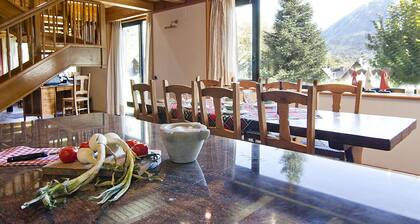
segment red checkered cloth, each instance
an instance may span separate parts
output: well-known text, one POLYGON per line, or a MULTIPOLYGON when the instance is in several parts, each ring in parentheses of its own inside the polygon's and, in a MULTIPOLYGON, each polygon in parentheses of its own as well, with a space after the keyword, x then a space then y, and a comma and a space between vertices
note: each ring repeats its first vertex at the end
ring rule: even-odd
POLYGON ((42 166, 47 164, 53 161, 58 160, 58 154, 50 155, 46 157, 39 158, 27 161, 12 162, 10 163, 7 162, 7 158, 14 156, 24 155, 28 154, 45 152, 48 153, 52 153, 57 152, 58 148, 32 148, 24 146, 16 146, 18 147, 14 147, 1 151, 0 152, 0 167, 24 166, 42 166))

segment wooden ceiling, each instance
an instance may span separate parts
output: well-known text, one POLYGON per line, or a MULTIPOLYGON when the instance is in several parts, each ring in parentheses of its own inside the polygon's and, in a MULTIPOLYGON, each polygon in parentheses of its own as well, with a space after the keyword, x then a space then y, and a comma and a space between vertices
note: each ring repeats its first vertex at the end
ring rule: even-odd
POLYGON ((122 20, 131 19, 135 17, 140 17, 146 13, 154 11, 156 5, 161 3, 170 4, 181 4, 186 2, 186 0, 98 0, 105 5, 106 9, 106 21, 115 21, 122 20))

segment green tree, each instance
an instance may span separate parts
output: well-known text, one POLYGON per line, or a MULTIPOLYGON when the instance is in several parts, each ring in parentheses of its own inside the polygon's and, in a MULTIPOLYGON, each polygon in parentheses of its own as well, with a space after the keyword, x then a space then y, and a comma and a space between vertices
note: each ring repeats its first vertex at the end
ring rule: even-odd
POLYGON ((375 66, 379 68, 391 68, 391 79, 398 84, 404 83, 411 84, 418 84, 420 81, 420 15, 419 0, 400 0, 399 4, 394 5, 389 8, 389 16, 385 19, 381 16, 374 24, 377 33, 368 35, 368 42, 367 47, 374 51, 375 55, 371 62, 375 66))
POLYGON ((237 54, 238 60, 238 79, 247 79, 252 78, 252 41, 251 26, 248 24, 242 26, 237 29, 238 43, 238 50, 237 54))
POLYGON ((274 78, 282 80, 294 81, 301 79, 311 83, 314 79, 322 80, 327 76, 321 69, 325 62, 326 58, 327 50, 324 39, 322 38, 321 33, 317 26, 312 21, 313 12, 309 3, 305 3, 301 0, 279 0, 280 8, 276 16, 273 28, 273 32, 264 32, 264 42, 267 47, 262 53, 261 62, 261 76, 267 78, 274 78))

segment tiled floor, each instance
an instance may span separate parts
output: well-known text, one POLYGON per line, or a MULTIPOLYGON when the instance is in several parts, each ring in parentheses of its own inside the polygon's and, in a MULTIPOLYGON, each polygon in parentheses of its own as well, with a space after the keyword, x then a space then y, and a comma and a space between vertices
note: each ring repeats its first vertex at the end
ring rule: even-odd
MULTIPOLYGON (((8 112, 4 111, 0 112, 0 124, 8 123, 12 123, 21 122, 24 120, 23 117, 23 112, 22 108, 17 108, 19 107, 15 106, 14 105, 13 112, 8 112)), ((33 116, 29 117, 27 117, 27 121, 35 120, 38 119, 37 117, 33 116)))

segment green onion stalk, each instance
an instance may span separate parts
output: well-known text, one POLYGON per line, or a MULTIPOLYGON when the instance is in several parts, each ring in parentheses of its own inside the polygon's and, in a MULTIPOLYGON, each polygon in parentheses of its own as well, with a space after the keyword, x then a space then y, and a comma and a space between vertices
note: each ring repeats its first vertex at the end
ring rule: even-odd
POLYGON ((90 169, 77 178, 67 180, 61 183, 56 180, 53 181, 38 190, 37 197, 30 201, 25 203, 20 207, 23 209, 41 200, 45 206, 51 209, 55 207, 58 204, 65 202, 66 197, 72 194, 82 187, 90 183, 97 176, 99 171, 101 168, 110 169, 114 171, 110 180, 94 184, 99 187, 109 186, 113 186, 104 191, 99 195, 95 197, 91 197, 91 199, 98 200, 98 204, 115 201, 122 197, 129 189, 133 177, 140 180, 144 180, 145 179, 150 181, 157 180, 163 181, 158 175, 150 173, 147 171, 151 166, 153 162, 157 162, 159 157, 158 155, 154 154, 147 156, 148 160, 145 166, 137 166, 139 165, 134 163, 137 157, 127 144, 116 133, 109 133, 105 135, 97 134, 92 136, 89 142, 89 147, 93 150, 98 152, 97 161, 95 165, 90 169), (125 160, 124 164, 120 165, 116 163, 116 158, 114 158, 114 164, 105 163, 105 150, 108 149, 117 149, 120 148, 125 152, 125 160), (122 172, 122 175, 115 182, 115 172, 122 172))
POLYGON ((91 138, 89 142, 90 146, 93 150, 98 151, 97 162, 94 166, 87 171, 81 175, 75 178, 66 180, 62 183, 56 180, 51 181, 47 185, 43 187, 38 190, 37 197, 30 201, 24 203, 21 207, 21 209, 24 209, 39 201, 42 201, 44 205, 50 209, 54 208, 58 204, 65 202, 66 197, 72 194, 82 187, 90 183, 97 175, 103 164, 105 160, 105 148, 107 143, 107 139, 103 135, 99 134, 94 134, 91 138))
POLYGON ((90 199, 99 200, 98 204, 103 204, 108 201, 112 202, 117 200, 126 193, 130 186, 133 175, 135 164, 136 156, 127 144, 127 143, 120 138, 117 134, 113 133, 109 133, 104 136, 107 138, 108 146, 114 147, 121 147, 125 154, 124 172, 117 182, 117 184, 108 189, 104 191, 99 195, 90 199))

